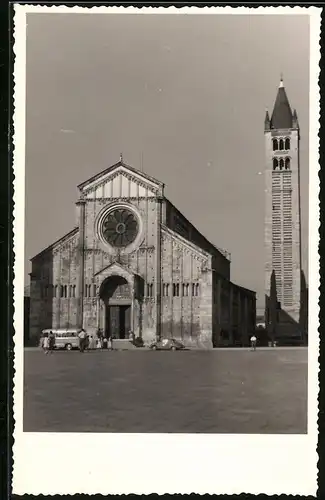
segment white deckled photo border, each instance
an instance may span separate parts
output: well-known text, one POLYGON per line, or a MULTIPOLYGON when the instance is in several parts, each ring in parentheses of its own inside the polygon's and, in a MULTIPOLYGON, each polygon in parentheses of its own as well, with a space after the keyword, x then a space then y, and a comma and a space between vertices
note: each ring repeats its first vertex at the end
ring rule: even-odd
POLYGON ((319 257, 318 253, 319 231, 319 152, 319 89, 318 82, 320 53, 319 40, 322 8, 312 7, 268 7, 248 8, 216 7, 202 8, 190 7, 176 8, 94 7, 38 6, 16 4, 14 10, 14 166, 14 330, 14 399, 13 494, 31 494, 137 494, 164 493, 231 494, 250 493, 316 495, 317 487, 318 394, 319 312, 319 257), (91 15, 110 13, 148 15, 152 14, 199 15, 310 15, 310 111, 309 158, 309 331, 308 364, 308 431, 306 435, 161 434, 40 433, 23 433, 23 325, 25 213, 25 102, 26 62, 26 14, 43 12, 71 14, 81 12, 91 15), (126 453, 129 464, 140 464, 146 475, 145 480, 137 467, 118 467, 126 453), (55 464, 55 481, 49 481, 48 463, 55 464), (167 463, 176 474, 162 474, 167 463), (105 464, 105 472, 100 464, 105 464))

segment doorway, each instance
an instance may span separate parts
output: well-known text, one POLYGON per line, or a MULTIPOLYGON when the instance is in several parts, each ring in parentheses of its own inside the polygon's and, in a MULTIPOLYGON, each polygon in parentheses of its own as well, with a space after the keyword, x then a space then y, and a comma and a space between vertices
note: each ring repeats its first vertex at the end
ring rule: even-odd
POLYGON ((131 328, 131 305, 107 305, 106 307, 105 336, 108 337, 112 336, 116 339, 124 339, 128 338, 129 332, 131 328))

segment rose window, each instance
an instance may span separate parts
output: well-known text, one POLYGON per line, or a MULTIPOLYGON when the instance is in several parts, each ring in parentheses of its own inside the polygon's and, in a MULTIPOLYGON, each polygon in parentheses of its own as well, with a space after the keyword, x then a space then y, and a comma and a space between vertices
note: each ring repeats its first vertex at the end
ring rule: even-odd
POLYGON ((136 217, 132 211, 122 208, 124 209, 116 209, 108 213, 103 220, 102 229, 102 233, 105 240, 111 245, 115 247, 125 247, 132 243, 135 240, 138 233, 138 222, 136 217))

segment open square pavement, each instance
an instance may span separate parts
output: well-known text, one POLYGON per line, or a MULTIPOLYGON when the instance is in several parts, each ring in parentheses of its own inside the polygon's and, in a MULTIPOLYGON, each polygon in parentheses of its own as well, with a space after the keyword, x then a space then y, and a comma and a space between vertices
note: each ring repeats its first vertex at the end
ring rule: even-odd
POLYGON ((307 433, 307 348, 277 348, 272 349, 262 349, 252 352, 248 349, 225 349, 206 351, 163 352, 143 350, 135 351, 95 351, 82 354, 78 352, 56 352, 47 356, 39 350, 26 349, 24 360, 24 432, 110 432, 203 433, 307 433))

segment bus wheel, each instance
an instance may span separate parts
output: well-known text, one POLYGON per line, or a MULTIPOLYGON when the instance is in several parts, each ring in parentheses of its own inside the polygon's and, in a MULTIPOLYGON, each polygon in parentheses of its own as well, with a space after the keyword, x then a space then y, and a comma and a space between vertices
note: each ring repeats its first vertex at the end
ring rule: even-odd
POLYGON ((66 344, 65 348, 67 348, 65 349, 69 351, 72 350, 72 345, 70 344, 66 344))

